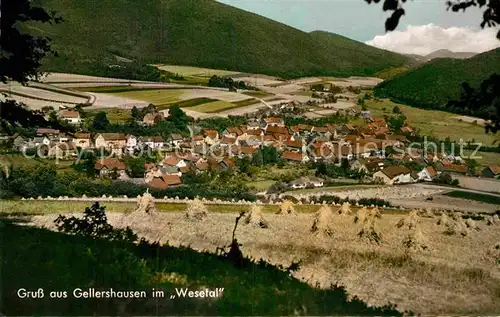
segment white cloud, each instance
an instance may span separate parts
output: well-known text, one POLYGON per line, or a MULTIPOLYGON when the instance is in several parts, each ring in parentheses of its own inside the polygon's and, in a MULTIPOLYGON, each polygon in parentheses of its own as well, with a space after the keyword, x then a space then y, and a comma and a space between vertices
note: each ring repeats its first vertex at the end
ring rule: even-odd
POLYGON ((395 31, 382 35, 377 35, 371 40, 366 42, 366 44, 380 48, 401 53, 425 55, 440 49, 446 49, 456 52, 474 52, 481 53, 495 48, 500 46, 500 42, 496 37, 498 29, 494 28, 476 29, 461 27, 453 27, 445 28, 431 24, 416 26, 409 26, 403 31, 395 31))

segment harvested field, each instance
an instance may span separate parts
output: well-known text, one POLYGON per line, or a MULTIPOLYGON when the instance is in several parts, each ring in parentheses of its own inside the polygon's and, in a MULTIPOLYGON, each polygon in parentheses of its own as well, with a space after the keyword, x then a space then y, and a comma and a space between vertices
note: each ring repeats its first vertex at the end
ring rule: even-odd
MULTIPOLYGON (((406 229, 400 229, 395 226, 405 215, 383 213, 381 219, 376 220, 382 239, 379 246, 358 239, 359 225, 353 224, 353 216, 332 215, 330 225, 334 237, 311 235, 311 227, 315 217, 312 213, 293 215, 278 215, 264 211, 264 217, 269 227, 265 229, 241 224, 238 228, 236 236, 244 254, 257 259, 261 258, 272 263, 287 266, 296 261, 302 260, 300 270, 292 274, 298 278, 323 287, 338 283, 345 286, 350 296, 357 296, 371 305, 396 303, 399 310, 408 310, 421 315, 483 314, 494 315, 500 313, 500 303, 498 299, 500 280, 500 268, 489 254, 490 250, 497 242, 500 231, 500 226, 488 226, 482 221, 477 222, 481 231, 472 231, 465 237, 458 235, 445 235, 443 227, 436 224, 437 218, 420 218, 418 225, 419 233, 425 238, 427 249, 409 253, 403 246, 405 236, 410 232, 406 229)), ((230 241, 236 213, 220 213, 210 212, 202 221, 192 221, 184 216, 184 207, 179 206, 178 212, 159 213, 157 219, 147 230, 139 222, 127 223, 124 213, 108 213, 108 220, 115 226, 129 225, 142 236, 152 240, 168 241, 172 246, 189 245, 195 249, 215 252, 216 248, 227 245, 230 241)), ((52 222, 58 214, 35 216, 31 218, 35 225, 53 228, 52 222)), ((321 207, 313 206, 315 212, 321 207)))
POLYGON ((457 116, 452 118, 454 118, 454 119, 465 122, 469 123, 480 124, 478 125, 483 125, 487 122, 484 119, 472 117, 470 116, 457 116))
POLYGON ((262 103, 257 103, 259 104, 250 105, 250 106, 234 108, 229 110, 222 111, 218 114, 223 115, 234 115, 234 116, 247 114, 248 113, 252 113, 256 112, 260 109, 268 107, 262 103))
POLYGON ((249 91, 247 92, 242 93, 244 94, 253 97, 263 98, 266 97, 273 96, 273 94, 271 93, 266 92, 262 91, 249 91))
POLYGON ((243 81, 248 84, 254 86, 265 86, 278 84, 286 84, 284 83, 286 82, 273 79, 262 77, 238 77, 240 76, 232 78, 235 80, 242 81, 243 81))
POLYGON ((121 82, 125 83, 136 82, 142 82, 140 81, 121 79, 104 77, 100 77, 83 75, 72 74, 62 73, 49 73, 42 78, 42 82, 47 83, 60 83, 83 82, 104 82, 102 83, 111 82, 121 82))
POLYGON ((206 77, 210 77, 214 75, 221 76, 227 76, 237 74, 241 72, 224 70, 188 66, 172 65, 153 65, 162 70, 163 70, 184 76, 193 76, 206 77))
POLYGON ((157 90, 144 90, 128 91, 116 93, 111 94, 111 96, 124 98, 128 98, 138 100, 145 102, 152 103, 157 105, 168 104, 178 101, 183 93, 183 90, 167 89, 159 89, 157 90))
POLYGON ((218 100, 220 101, 215 101, 192 107, 190 107, 190 110, 205 113, 214 113, 234 108, 239 107, 239 106, 233 103, 225 101, 222 101, 218 100))
POLYGON ((343 101, 338 101, 335 103, 320 104, 319 106, 324 108, 343 109, 348 109, 356 106, 356 104, 351 102, 343 101))
POLYGON ((113 95, 114 94, 92 93, 88 93, 94 96, 95 100, 91 107, 86 107, 86 109, 93 109, 108 108, 113 107, 125 109, 130 109, 134 107, 141 108, 145 107, 149 104, 148 102, 123 96, 113 95))
POLYGON ((481 191, 485 192, 500 193, 500 180, 491 179, 485 178, 480 178, 467 176, 457 175, 453 175, 453 178, 459 180, 460 186, 469 189, 481 191))

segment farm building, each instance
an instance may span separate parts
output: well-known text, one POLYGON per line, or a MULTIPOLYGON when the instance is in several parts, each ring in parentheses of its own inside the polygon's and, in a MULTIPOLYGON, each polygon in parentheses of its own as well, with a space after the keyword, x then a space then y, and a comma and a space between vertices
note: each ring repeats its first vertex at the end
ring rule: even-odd
POLYGON ((500 165, 489 165, 489 166, 483 169, 481 173, 483 177, 495 178, 500 176, 500 165))
POLYGON ((389 166, 373 174, 373 179, 382 181, 384 184, 388 184, 392 185, 397 184, 412 183, 411 170, 403 166, 389 166))

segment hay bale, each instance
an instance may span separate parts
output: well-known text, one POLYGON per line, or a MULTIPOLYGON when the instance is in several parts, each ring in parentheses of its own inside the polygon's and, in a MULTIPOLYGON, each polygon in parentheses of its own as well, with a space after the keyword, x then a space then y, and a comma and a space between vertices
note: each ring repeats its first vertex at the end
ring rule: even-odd
POLYGON ((352 211, 348 202, 346 202, 341 205, 341 207, 337 210, 337 214, 339 215, 346 216, 352 215, 352 211))
POLYGON ((430 218, 434 218, 435 215, 433 210, 430 208, 426 208, 424 213, 424 217, 430 218))
POLYGON ((278 214, 285 215, 297 215, 297 213, 294 207, 293 202, 289 200, 286 200, 281 204, 280 209, 278 212, 278 214))
POLYGON ((194 200, 187 202, 186 214, 186 218, 194 220, 201 220, 205 219, 208 215, 208 211, 205 205, 198 199, 194 199, 194 200))
POLYGON ((446 214, 446 213, 443 212, 437 222, 437 225, 443 225, 445 226, 450 223, 450 219, 449 218, 446 214))
POLYGON ((403 248, 408 251, 413 251, 415 252, 428 250, 429 248, 427 244, 427 240, 423 234, 419 229, 414 229, 411 233, 406 236, 403 241, 403 248))
POLYGON ((380 210, 376 207, 375 207, 370 210, 370 216, 375 218, 379 218, 379 220, 382 216, 380 210))
POLYGON ((489 226, 500 224, 500 220, 498 216, 498 215, 495 214, 494 216, 488 216, 486 219, 486 224, 489 226))
POLYGON ((144 196, 139 196, 138 200, 137 201, 137 205, 135 211, 141 213, 153 214, 156 213, 156 210, 153 197, 149 192, 149 189, 147 192, 142 195, 144 196))
POLYGON ((354 223, 362 223, 366 222, 369 217, 370 214, 368 209, 366 207, 362 207, 364 208, 359 209, 356 214, 354 218, 354 223))
POLYGON ((466 218, 465 224, 468 229, 475 230, 480 230, 479 226, 477 224, 473 219, 469 218, 467 220, 466 218))
POLYGON ((333 230, 331 224, 332 209, 329 206, 325 204, 315 213, 315 218, 311 230, 312 233, 318 235, 333 236, 333 230))
POLYGON ((462 219, 462 214, 459 212, 450 212, 450 218, 455 221, 460 221, 458 220, 462 219))
POLYGON ((451 221, 446 224, 446 229, 444 233, 448 235, 453 235, 458 234, 465 237, 469 235, 469 229, 468 229, 466 224, 462 221, 451 221))
POLYGON ((269 224, 263 217, 262 210, 262 206, 255 204, 250 207, 250 210, 246 217, 244 221, 245 224, 250 225, 256 227, 265 228, 269 228, 269 224))
POLYGON ((414 209, 404 218, 400 219, 400 220, 396 225, 397 228, 407 228, 410 230, 414 229, 420 221, 418 214, 418 211, 414 209))
POLYGON ((371 217, 365 221, 361 229, 358 233, 358 237, 363 240, 374 243, 379 244, 381 243, 382 239, 381 231, 376 223, 375 218, 371 217))

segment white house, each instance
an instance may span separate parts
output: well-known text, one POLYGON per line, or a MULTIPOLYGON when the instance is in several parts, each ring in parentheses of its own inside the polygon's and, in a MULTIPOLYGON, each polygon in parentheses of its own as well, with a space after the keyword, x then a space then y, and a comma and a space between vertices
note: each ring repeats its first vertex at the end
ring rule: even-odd
POLYGON ((65 121, 70 124, 75 125, 79 125, 82 123, 82 119, 78 111, 70 110, 64 110, 60 112, 59 116, 61 120, 65 121))
POLYGON ((44 136, 45 137, 37 137, 33 138, 33 142, 35 146, 46 145, 50 145, 50 141, 48 137, 44 136))
POLYGON ((162 137, 160 136, 153 136, 151 137, 147 137, 143 139, 142 138, 142 143, 152 149, 156 149, 163 148, 165 144, 162 137))
POLYGON ((411 170, 403 166, 389 166, 373 174, 373 179, 378 180, 386 184, 392 185, 397 184, 412 183, 413 181, 411 174, 411 170))
POLYGON ((437 176, 437 172, 434 167, 430 166, 427 166, 423 168, 423 170, 418 173, 419 180, 427 181, 431 181, 437 176))
POLYGON ((130 134, 126 136, 126 148, 128 153, 133 153, 136 148, 137 148, 138 144, 137 136, 136 138, 135 136, 130 134))

